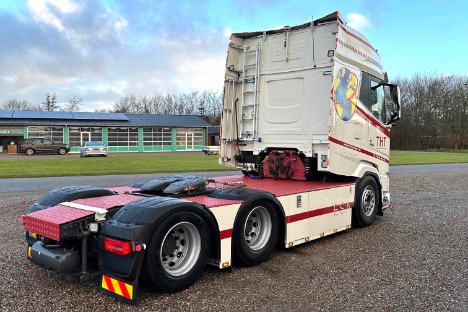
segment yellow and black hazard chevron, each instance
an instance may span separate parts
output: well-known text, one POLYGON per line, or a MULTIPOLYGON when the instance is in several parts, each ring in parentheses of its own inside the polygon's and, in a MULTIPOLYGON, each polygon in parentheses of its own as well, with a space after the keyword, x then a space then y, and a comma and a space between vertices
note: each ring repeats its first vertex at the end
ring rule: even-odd
POLYGON ((134 284, 124 282, 106 275, 102 275, 101 290, 105 293, 118 300, 121 301, 133 304, 136 304, 136 300, 137 284, 133 285, 134 284))

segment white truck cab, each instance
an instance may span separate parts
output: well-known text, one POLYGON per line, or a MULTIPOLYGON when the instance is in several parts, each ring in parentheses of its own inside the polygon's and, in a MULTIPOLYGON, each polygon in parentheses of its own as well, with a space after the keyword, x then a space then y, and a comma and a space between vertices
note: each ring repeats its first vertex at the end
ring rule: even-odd
POLYGON ((220 164, 239 167, 247 174, 254 176, 270 176, 297 179, 323 179, 330 175, 361 178, 366 174, 374 174, 382 186, 382 200, 389 202, 388 177, 390 142, 390 130, 394 122, 400 118, 400 99, 398 86, 389 84, 378 53, 363 35, 345 24, 339 13, 336 12, 312 22, 297 26, 274 30, 232 34, 227 52, 221 137, 220 164), (276 158, 281 154, 281 162, 276 158))

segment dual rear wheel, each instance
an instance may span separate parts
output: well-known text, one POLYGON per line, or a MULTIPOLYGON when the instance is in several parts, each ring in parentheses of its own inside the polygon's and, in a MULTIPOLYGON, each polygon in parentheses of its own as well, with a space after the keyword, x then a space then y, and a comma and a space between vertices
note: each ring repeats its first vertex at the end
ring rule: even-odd
MULTIPOLYGON (((203 218, 192 212, 179 212, 165 219, 157 226, 148 246, 147 258, 144 264, 144 277, 150 285, 162 291, 171 293, 183 290, 191 286, 199 277, 204 270, 210 253, 211 240, 209 228, 203 218)), ((247 266, 252 266, 266 261, 274 251, 278 238, 278 220, 276 211, 272 204, 266 201, 258 201, 252 204, 244 206, 239 210, 233 230, 234 256, 247 266)))
POLYGON ((205 268, 209 255, 211 242, 208 228, 204 220, 196 214, 191 212, 179 212, 165 219, 161 224, 157 226, 148 247, 148 252, 144 270, 149 274, 145 277, 153 286, 162 291, 171 293, 180 291, 189 287, 197 280, 205 268))
POLYGON ((278 217, 275 207, 269 202, 262 199, 251 204, 241 207, 238 213, 234 227, 233 233, 234 253, 233 257, 247 266, 253 266, 261 263, 267 260, 273 253, 277 243, 279 234, 278 217))

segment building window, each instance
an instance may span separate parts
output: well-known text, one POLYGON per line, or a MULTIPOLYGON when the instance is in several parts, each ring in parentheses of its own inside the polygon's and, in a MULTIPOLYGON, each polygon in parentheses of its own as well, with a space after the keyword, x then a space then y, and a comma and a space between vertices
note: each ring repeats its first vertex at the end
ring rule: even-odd
POLYGON ((169 128, 143 128, 144 146, 149 146, 147 147, 156 146, 161 146, 159 147, 166 146, 171 146, 172 142, 171 129, 169 128))
POLYGON ((108 146, 117 147, 129 147, 138 146, 138 128, 108 128, 108 146))
POLYGON ((98 127, 70 127, 69 130, 69 145, 72 146, 81 146, 84 142, 91 141, 102 141, 102 128, 98 127))
POLYGON ((192 150, 196 148, 200 149, 203 144, 203 128, 177 128, 176 131, 177 150, 192 150))
POLYGON ((63 127, 36 127, 30 126, 32 127, 28 127, 28 138, 38 137, 42 138, 46 138, 58 143, 63 143, 63 127))

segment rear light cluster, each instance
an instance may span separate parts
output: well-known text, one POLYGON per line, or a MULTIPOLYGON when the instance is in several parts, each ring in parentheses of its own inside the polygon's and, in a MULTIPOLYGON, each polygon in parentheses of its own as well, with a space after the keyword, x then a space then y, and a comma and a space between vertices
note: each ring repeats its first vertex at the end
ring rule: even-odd
POLYGON ((133 243, 126 241, 122 241, 105 237, 104 240, 104 249, 109 252, 118 255, 124 256, 129 255, 132 251, 135 252, 139 252, 145 249, 146 246, 143 244, 138 244, 131 242, 133 243))
POLYGON ((106 237, 104 240, 104 249, 109 252, 119 255, 125 256, 131 253, 131 247, 130 242, 126 242, 112 239, 106 237))
MULTIPOLYGON (((92 150, 91 148, 85 148, 84 151, 89 152, 93 151, 92 150)), ((104 148, 99 149, 104 152, 107 151, 107 148, 104 147, 104 148)))

